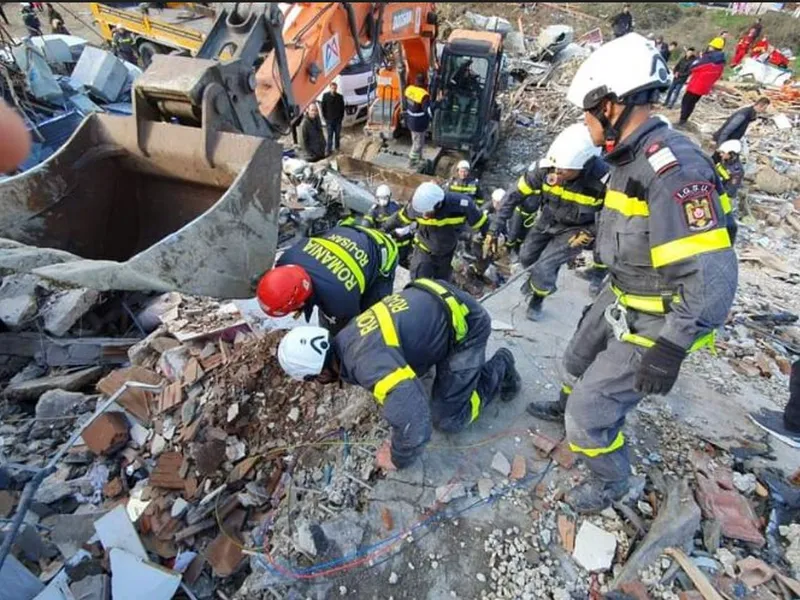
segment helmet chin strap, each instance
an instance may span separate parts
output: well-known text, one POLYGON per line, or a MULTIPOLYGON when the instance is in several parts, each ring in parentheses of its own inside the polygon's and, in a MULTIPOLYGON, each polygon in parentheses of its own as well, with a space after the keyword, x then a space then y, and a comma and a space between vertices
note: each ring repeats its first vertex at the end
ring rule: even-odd
POLYGON ((592 109, 591 113, 600 123, 603 128, 604 134, 604 149, 606 153, 613 151, 618 143, 623 127, 630 117, 634 106, 633 104, 625 104, 623 110, 613 125, 603 112, 602 101, 598 106, 592 109))

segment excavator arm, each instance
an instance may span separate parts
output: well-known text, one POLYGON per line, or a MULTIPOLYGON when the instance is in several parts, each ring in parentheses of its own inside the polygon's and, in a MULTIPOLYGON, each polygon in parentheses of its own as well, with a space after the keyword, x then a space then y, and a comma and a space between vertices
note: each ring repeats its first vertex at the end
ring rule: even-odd
POLYGON ((316 98, 325 87, 356 57, 363 61, 378 61, 383 48, 389 44, 397 44, 403 56, 402 68, 407 67, 407 73, 401 73, 400 86, 405 85, 406 78, 413 80, 417 73, 427 74, 435 58, 436 18, 434 3, 393 2, 389 3, 352 2, 328 3, 294 3, 288 6, 284 14, 283 42, 291 85, 287 85, 280 66, 285 57, 276 51, 268 55, 256 75, 256 96, 261 114, 265 116, 273 129, 283 129, 316 98), (294 103, 287 100, 290 93, 294 103))

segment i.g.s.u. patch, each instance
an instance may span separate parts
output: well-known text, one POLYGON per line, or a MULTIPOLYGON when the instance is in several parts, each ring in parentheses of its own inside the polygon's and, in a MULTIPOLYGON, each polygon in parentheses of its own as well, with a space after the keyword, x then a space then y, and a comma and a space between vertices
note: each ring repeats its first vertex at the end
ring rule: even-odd
POLYGON ((460 201, 460 206, 463 207, 467 207, 469 204, 469 200, 466 198, 462 198, 460 201))
POLYGON ((683 186, 674 193, 674 198, 681 205, 683 217, 689 230, 693 232, 705 231, 717 225, 718 219, 713 203, 714 185, 709 182, 693 182, 683 186))
POLYGON ((655 142, 648 147, 645 151, 645 156, 656 174, 660 175, 679 164, 677 159, 669 147, 659 142, 655 142))

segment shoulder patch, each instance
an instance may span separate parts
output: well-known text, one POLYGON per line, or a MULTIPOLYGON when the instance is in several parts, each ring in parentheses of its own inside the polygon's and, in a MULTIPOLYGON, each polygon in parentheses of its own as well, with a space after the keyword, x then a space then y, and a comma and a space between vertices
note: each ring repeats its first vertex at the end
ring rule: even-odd
POLYGON ((674 192, 673 196, 682 209, 682 215, 690 232, 700 232, 708 230, 717 225, 718 217, 714 208, 713 197, 716 188, 711 182, 704 181, 702 182, 694 182, 686 184, 674 192))
POLYGON ((648 147, 645 152, 648 161, 656 174, 660 175, 675 166, 679 164, 677 159, 669 147, 659 142, 655 142, 648 147))
POLYGON ((469 200, 466 198, 462 198, 460 201, 460 206, 465 207, 467 207, 469 204, 469 200))

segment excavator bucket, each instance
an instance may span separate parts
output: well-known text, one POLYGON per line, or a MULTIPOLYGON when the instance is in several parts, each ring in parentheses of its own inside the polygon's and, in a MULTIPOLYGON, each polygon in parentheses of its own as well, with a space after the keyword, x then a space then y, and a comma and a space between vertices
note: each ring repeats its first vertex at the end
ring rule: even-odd
POLYGON ((28 271, 56 281, 101 290, 177 291, 226 298, 251 297, 257 278, 272 265, 277 246, 281 158, 280 146, 270 139, 217 131, 209 135, 204 129, 163 122, 138 122, 135 118, 95 114, 88 116, 60 150, 35 168, 0 182, 0 236, 25 245, 6 243, 0 253, 0 269, 28 271))

